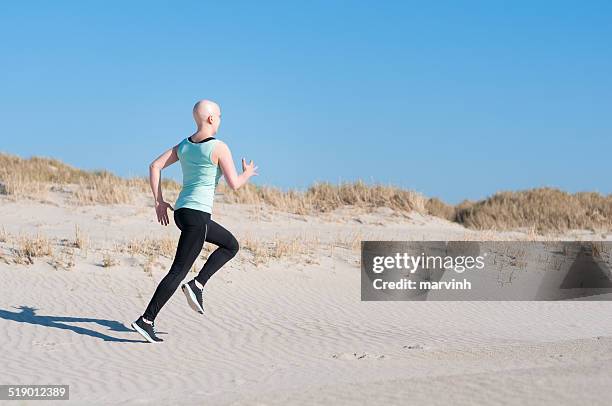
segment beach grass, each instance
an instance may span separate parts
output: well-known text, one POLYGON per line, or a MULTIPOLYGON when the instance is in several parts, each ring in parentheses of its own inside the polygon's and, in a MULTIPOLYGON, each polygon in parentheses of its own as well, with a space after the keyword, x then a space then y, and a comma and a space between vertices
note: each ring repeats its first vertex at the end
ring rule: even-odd
MULTIPOLYGON (((227 203, 264 205, 277 210, 302 215, 330 212, 341 207, 356 207, 369 210, 384 207, 403 213, 415 212, 438 217, 478 230, 503 230, 528 229, 540 233, 561 232, 578 229, 606 232, 612 230, 612 194, 605 196, 596 192, 580 192, 572 194, 555 188, 544 187, 518 191, 500 191, 484 199, 476 201, 465 200, 457 205, 451 205, 435 197, 429 198, 415 191, 390 185, 368 184, 360 180, 336 184, 317 182, 303 191, 294 189, 284 190, 271 186, 248 184, 237 190, 230 189, 223 181, 218 185, 217 194, 227 203)), ((85 170, 76 168, 53 158, 33 157, 25 159, 15 155, 0 153, 0 193, 11 198, 45 199, 48 192, 67 185, 72 187, 65 189, 69 203, 80 205, 133 203, 136 196, 150 194, 149 178, 143 177, 122 178, 106 170, 85 170)), ((182 186, 173 179, 162 179, 162 190, 174 197, 182 186)), ((158 247, 167 255, 171 253, 171 246, 158 247)), ((84 242, 76 235, 77 247, 84 242)))

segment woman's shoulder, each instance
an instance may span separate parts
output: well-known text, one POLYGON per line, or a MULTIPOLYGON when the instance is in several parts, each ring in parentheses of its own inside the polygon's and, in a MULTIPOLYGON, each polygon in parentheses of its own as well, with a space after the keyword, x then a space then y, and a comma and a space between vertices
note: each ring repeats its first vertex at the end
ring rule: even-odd
POLYGON ((215 146, 221 146, 223 148, 228 148, 227 144, 222 140, 215 138, 213 141, 215 146))
POLYGON ((187 142, 187 137, 183 138, 176 144, 176 146, 177 152, 184 148, 184 146, 187 142))

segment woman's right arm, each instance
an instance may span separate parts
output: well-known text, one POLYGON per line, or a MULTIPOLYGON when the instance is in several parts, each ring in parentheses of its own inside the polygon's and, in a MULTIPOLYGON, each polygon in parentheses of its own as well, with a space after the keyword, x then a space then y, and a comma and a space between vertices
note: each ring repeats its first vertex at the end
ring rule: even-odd
POLYGON ((169 219, 167 213, 167 208, 174 210, 171 205, 164 201, 161 186, 161 170, 166 167, 178 161, 177 149, 179 145, 176 145, 163 153, 149 165, 149 179, 155 202, 155 208, 158 220, 163 225, 169 225, 169 219))
POLYGON ((256 171, 258 167, 254 165, 253 160, 248 165, 243 157, 242 160, 242 164, 243 174, 238 175, 236 170, 234 164, 231 152, 228 146, 224 142, 219 142, 212 153, 218 157, 218 164, 221 168, 224 176, 228 185, 231 189, 236 190, 248 182, 249 178, 258 174, 256 171))

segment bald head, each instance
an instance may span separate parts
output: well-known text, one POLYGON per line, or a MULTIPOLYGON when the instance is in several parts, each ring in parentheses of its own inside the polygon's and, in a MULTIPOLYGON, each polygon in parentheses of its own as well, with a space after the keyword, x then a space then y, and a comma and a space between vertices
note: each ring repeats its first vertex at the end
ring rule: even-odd
POLYGON ((198 128, 202 128, 208 126, 218 127, 218 122, 221 115, 220 108, 218 104, 212 101, 208 100, 200 100, 194 105, 193 110, 193 116, 198 128))

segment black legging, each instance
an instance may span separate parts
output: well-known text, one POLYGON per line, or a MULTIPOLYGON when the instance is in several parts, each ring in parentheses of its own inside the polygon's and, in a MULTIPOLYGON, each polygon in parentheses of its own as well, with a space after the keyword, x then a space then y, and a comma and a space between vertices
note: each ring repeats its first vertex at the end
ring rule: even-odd
POLYGON ((160 282, 143 316, 146 320, 153 321, 156 317, 160 310, 171 297, 185 277, 201 251, 205 241, 215 244, 219 247, 210 255, 199 273, 195 278, 200 284, 205 285, 212 275, 227 262, 236 255, 239 249, 238 241, 229 231, 211 219, 210 213, 189 208, 184 207, 174 210, 174 219, 175 223, 181 231, 174 260, 168 273, 160 282))

